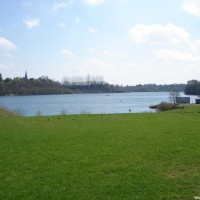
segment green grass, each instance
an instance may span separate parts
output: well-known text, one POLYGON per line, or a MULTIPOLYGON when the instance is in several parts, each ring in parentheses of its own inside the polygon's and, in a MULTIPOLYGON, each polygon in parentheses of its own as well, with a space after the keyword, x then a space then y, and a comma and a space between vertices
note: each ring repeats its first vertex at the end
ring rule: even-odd
POLYGON ((177 199, 188 200, 200 195, 200 106, 188 106, 184 109, 171 111, 162 113, 148 114, 126 114, 104 115, 71 115, 44 117, 18 117, 8 114, 0 109, 0 199, 8 199, 12 200, 19 199, 26 199, 30 200, 41 199, 101 200, 130 199, 154 200, 177 199))

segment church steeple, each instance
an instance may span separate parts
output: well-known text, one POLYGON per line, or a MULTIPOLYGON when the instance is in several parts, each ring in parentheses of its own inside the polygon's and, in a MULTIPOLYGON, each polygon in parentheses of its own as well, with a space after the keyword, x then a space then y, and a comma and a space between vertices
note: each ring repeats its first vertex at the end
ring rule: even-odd
POLYGON ((3 82, 2 74, 0 72, 0 82, 3 82))
POLYGON ((25 80, 28 80, 27 70, 26 72, 25 70, 25 78, 24 76, 25 80))

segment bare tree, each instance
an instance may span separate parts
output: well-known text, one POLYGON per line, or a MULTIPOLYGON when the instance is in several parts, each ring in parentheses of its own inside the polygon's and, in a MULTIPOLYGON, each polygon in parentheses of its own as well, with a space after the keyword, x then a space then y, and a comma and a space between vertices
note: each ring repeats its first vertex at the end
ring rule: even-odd
POLYGON ((172 91, 174 92, 170 92, 169 95, 169 101, 175 105, 176 103, 176 98, 180 96, 180 93, 176 91, 172 91))
POLYGON ((63 77, 63 79, 62 84, 66 86, 70 85, 70 77, 65 77, 67 76, 63 77))

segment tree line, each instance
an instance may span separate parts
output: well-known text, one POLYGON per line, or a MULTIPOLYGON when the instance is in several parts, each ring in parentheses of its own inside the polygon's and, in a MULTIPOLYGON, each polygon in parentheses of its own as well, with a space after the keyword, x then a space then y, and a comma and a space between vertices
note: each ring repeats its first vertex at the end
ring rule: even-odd
POLYGON ((65 77, 64 76, 62 84, 66 86, 73 85, 92 85, 97 84, 101 85, 105 82, 104 81, 102 76, 94 76, 86 75, 88 76, 83 77, 85 76, 81 76, 65 77))
POLYGON ((64 77, 62 83, 51 79, 47 76, 42 76, 38 78, 28 78, 26 73, 25 77, 16 77, 12 79, 10 78, 3 79, 2 75, 0 73, 0 96, 11 95, 35 95, 58 94, 62 94, 85 93, 112 93, 135 92, 167 92, 176 91, 183 92, 185 89, 185 84, 173 84, 165 85, 147 84, 141 85, 141 84, 134 86, 129 86, 115 85, 105 82, 101 76, 92 76, 88 75, 84 77, 77 76, 75 77, 64 77))

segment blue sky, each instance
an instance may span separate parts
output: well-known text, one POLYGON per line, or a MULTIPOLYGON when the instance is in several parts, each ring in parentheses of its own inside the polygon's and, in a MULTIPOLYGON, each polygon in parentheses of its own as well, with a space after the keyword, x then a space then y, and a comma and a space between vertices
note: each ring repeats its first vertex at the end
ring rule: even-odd
POLYGON ((45 75, 55 80, 62 81, 64 77, 81 76, 85 76, 89 74, 92 76, 103 76, 105 81, 110 83, 128 85, 151 83, 161 84, 176 83, 185 83, 189 80, 194 79, 199 79, 200 67, 200 0, 98 0, 0 0, 0 72, 4 78, 9 77, 22 77, 27 69, 28 76, 36 78, 45 75))

